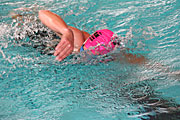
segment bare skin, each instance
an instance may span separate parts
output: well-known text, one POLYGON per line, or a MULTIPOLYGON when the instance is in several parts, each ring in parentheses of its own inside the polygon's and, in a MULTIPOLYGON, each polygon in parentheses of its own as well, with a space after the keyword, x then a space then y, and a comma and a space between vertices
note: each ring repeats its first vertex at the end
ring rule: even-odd
POLYGON ((86 32, 82 31, 78 29, 67 25, 61 17, 47 10, 40 10, 39 13, 39 18, 43 24, 50 28, 51 29, 59 35, 61 36, 61 40, 57 46, 56 46, 54 55, 56 56, 56 60, 61 61, 69 55, 74 51, 79 51, 80 48, 84 42, 84 41, 91 35, 86 32))

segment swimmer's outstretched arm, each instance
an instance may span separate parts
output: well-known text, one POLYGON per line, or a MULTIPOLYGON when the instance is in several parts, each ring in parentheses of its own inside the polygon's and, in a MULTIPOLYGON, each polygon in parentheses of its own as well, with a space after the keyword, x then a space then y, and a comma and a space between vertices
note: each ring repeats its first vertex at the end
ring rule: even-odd
POLYGON ((90 34, 84 31, 82 31, 78 29, 67 25, 61 17, 56 14, 51 12, 47 10, 40 10, 39 13, 39 18, 42 22, 45 25, 54 31, 59 35, 62 35, 60 43, 56 46, 54 55, 57 56, 56 59, 57 60, 61 61, 74 51, 76 52, 79 51, 79 50, 84 42, 90 35, 90 34))
POLYGON ((59 34, 62 34, 61 40, 59 44, 56 46, 54 55, 57 56, 56 59, 57 60, 61 61, 65 58, 70 54, 73 52, 74 46, 74 36, 72 31, 64 21, 61 17, 47 10, 40 10, 39 13, 39 18, 44 25, 45 25, 54 31, 59 34))

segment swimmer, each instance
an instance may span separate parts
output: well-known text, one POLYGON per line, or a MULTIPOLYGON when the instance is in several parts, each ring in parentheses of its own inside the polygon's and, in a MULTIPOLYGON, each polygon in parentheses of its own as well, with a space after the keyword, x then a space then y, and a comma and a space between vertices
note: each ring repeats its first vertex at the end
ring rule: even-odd
MULTIPOLYGON (((73 27, 66 24, 64 20, 59 16, 58 15, 47 10, 42 10, 38 11, 39 15, 39 19, 31 19, 35 17, 35 16, 36 15, 28 14, 23 14, 23 15, 15 13, 16 9, 10 13, 12 19, 15 19, 18 23, 18 27, 23 28, 24 28, 23 25, 24 21, 33 23, 38 24, 39 27, 37 28, 30 27, 30 31, 22 29, 22 30, 26 31, 25 37, 26 36, 28 36, 33 44, 32 44, 34 48, 38 48, 38 49, 42 54, 46 54, 50 55, 53 54, 56 56, 56 60, 61 61, 65 58, 72 53, 79 52, 86 50, 90 51, 95 55, 105 54, 112 51, 115 48, 116 44, 122 46, 124 50, 121 50, 121 52, 117 54, 110 54, 113 58, 113 60, 118 60, 134 64, 140 64, 145 63, 146 60, 144 56, 137 54, 139 55, 134 55, 126 52, 124 51, 129 51, 130 49, 124 47, 123 43, 119 43, 115 41, 114 33, 108 29, 98 30, 94 33, 91 36, 90 34, 86 32, 73 27), (44 28, 40 23, 42 23, 50 29, 44 29, 44 28), (45 39, 51 38, 51 41, 45 39), (34 17, 30 17, 30 16, 34 16, 34 17), (55 32, 51 32, 51 30, 53 31, 55 32), (40 42, 36 41, 40 40, 40 42)), ((16 10, 21 10, 26 11, 31 9, 28 8, 20 8, 16 10)), ((17 37, 19 36, 15 37, 16 41, 20 40, 22 39, 17 37)), ((19 33, 20 36, 23 33, 19 33)))
MULTIPOLYGON (((114 42, 111 39, 114 33, 111 31, 107 29, 99 30, 97 31, 92 35, 84 31, 78 29, 74 27, 67 25, 63 19, 61 17, 54 13, 48 10, 40 10, 39 13, 39 18, 42 23, 46 26, 52 30, 58 35, 62 38, 61 39, 55 49, 54 56, 56 56, 56 60, 61 61, 72 53, 75 52, 79 52, 84 50, 89 49, 92 47, 99 46, 92 50, 91 51, 94 55, 105 54, 111 51, 115 48, 115 44, 119 44, 114 42), (111 45, 111 49, 107 49, 108 44, 109 45, 111 45)), ((128 53, 124 53, 126 52, 122 53, 125 62, 126 60, 128 63, 137 64, 141 64, 145 62, 146 60, 144 56, 140 55, 135 55, 128 53)))

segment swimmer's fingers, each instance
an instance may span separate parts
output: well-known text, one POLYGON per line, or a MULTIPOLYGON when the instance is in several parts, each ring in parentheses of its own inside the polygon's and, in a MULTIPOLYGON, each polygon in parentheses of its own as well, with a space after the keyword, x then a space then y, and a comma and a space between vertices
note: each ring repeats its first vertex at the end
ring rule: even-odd
POLYGON ((63 41, 62 41, 56 46, 54 56, 57 56, 60 52, 64 51, 63 50, 67 45, 65 44, 68 44, 63 41))
POLYGON ((63 46, 63 50, 57 55, 56 60, 61 61, 72 53, 73 50, 71 46, 70 45, 66 45, 68 46, 65 46, 65 49, 63 46))
POLYGON ((69 43, 65 41, 60 41, 60 43, 56 46, 54 56, 58 56, 59 54, 60 53, 67 47, 69 43))
POLYGON ((58 57, 56 59, 60 61, 64 59, 66 57, 71 53, 73 52, 74 46, 74 41, 73 34, 71 30, 65 31, 67 30, 62 31, 65 33, 62 35, 60 43, 59 43, 55 49, 55 51, 54 55, 58 57))
POLYGON ((74 48, 74 41, 73 36, 69 35, 63 35, 61 41, 60 42, 55 49, 55 53, 54 54, 55 56, 59 56, 57 59, 60 61, 66 57, 71 53, 72 53, 72 52, 74 48))
POLYGON ((65 45, 66 47, 68 43, 65 41, 61 40, 55 48, 55 52, 54 55, 57 56, 59 52, 60 52, 64 49, 65 45))
POLYGON ((70 44, 69 41, 63 40, 65 41, 61 41, 57 46, 55 49, 55 50, 54 56, 58 56, 56 58, 56 60, 61 61, 71 53, 72 53, 73 49, 73 45, 70 44))
POLYGON ((71 51, 69 49, 65 54, 61 54, 64 56, 58 56, 57 55, 56 60, 61 61, 71 54, 71 51))

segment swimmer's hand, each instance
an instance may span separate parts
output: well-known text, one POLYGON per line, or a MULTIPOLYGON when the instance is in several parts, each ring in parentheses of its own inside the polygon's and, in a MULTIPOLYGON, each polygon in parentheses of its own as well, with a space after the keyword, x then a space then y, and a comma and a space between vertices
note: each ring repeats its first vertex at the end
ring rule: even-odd
POLYGON ((56 46, 54 56, 56 56, 56 60, 61 61, 65 58, 70 54, 73 52, 74 46, 74 39, 73 32, 69 29, 62 35, 60 43, 56 46))
POLYGON ((46 10, 40 10, 39 13, 39 18, 44 25, 45 25, 58 34, 59 34, 63 35, 61 36, 61 40, 60 42, 55 49, 55 51, 54 55, 56 56, 56 60, 61 61, 65 58, 70 54, 71 54, 74 48, 74 36, 72 31, 61 17, 56 14, 51 12, 52 11, 46 10))

